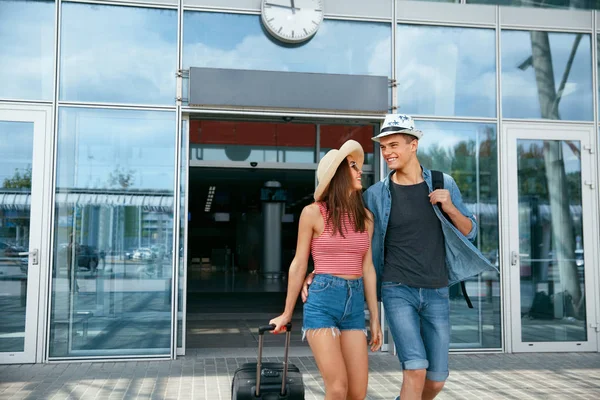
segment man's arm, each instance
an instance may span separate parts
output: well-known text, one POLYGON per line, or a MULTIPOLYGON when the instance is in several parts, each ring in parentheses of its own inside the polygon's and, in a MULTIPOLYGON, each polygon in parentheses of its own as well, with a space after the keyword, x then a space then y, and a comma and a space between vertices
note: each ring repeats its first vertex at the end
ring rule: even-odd
POLYGON ((443 211, 447 214, 454 226, 469 240, 474 240, 477 233, 477 223, 474 216, 464 204, 462 200, 462 196, 458 187, 452 178, 449 186, 449 190, 445 189, 439 189, 434 191, 429 195, 431 203, 434 204, 440 203, 443 211))

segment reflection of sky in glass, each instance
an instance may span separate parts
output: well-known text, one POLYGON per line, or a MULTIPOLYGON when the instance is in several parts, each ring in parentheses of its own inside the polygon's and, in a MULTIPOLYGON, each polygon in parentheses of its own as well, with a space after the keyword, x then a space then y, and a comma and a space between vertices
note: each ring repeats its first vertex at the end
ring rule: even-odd
POLYGON ((51 100, 53 87, 54 19, 54 1, 18 1, 2 0, 0 6, 0 98, 39 100, 51 100))
POLYGON ((119 185, 111 184, 111 176, 119 172, 132 175, 134 181, 130 189, 159 190, 173 190, 175 131, 175 112, 151 111, 113 110, 61 108, 59 114, 59 134, 57 188, 112 189, 121 189, 119 185))
POLYGON ((534 7, 560 9, 590 9, 592 10, 597 8, 595 1, 585 0, 586 1, 576 0, 553 0, 549 1, 543 0, 530 0, 526 1, 520 0, 466 0, 466 3, 471 4, 483 4, 507 6, 513 6, 520 7, 518 6, 534 7))
POLYGON ((77 101, 134 103, 145 104, 174 104, 176 91, 177 43, 177 11, 173 10, 82 4, 64 3, 62 9, 61 54, 61 79, 60 100, 77 101))
POLYGON ((465 116, 496 117, 496 76, 495 31, 491 29, 422 26, 412 25, 398 25, 397 36, 397 62, 398 102, 401 112, 412 114, 450 116, 465 116))
MULTIPOLYGON (((532 54, 532 41, 529 31, 502 31, 502 98, 503 116, 510 118, 542 118, 540 106, 539 93, 534 69, 528 61, 532 54)), ((560 120, 592 120, 593 116, 592 101, 592 82, 591 39, 590 35, 584 35, 577 49, 558 109, 560 120)), ((548 33, 551 54, 555 91, 558 91, 577 35, 573 33, 548 33)), ((548 89, 551 93, 551 88, 541 88, 543 94, 548 89)))
MULTIPOLYGON (((561 160, 567 173, 579 172, 581 169, 580 151, 581 145, 580 141, 561 141, 561 160), (576 148, 577 154, 574 151, 576 148)), ((519 154, 519 156, 528 155, 531 157, 533 155, 540 155, 539 160, 543 165, 544 144, 550 141, 534 140, 518 140, 519 150, 523 152, 519 154)))
POLYGON ((6 180, 14 177, 17 170, 21 176, 32 166, 33 142, 33 131, 34 127, 33 123, 27 122, 16 122, 0 121, 0 188, 6 180))
POLYGON ((494 124, 471 123, 465 122, 445 122, 423 121, 417 121, 416 125, 418 129, 423 131, 423 137, 419 141, 419 152, 426 151, 432 146, 437 146, 449 150, 453 150, 455 146, 461 142, 470 140, 475 141, 479 135, 479 141, 486 140, 488 131, 492 134, 491 138, 495 140, 495 131, 496 129, 494 124))
POLYGON ((184 15, 183 67, 187 69, 191 66, 202 67, 324 73, 357 74, 390 76, 391 62, 391 47, 390 42, 391 28, 388 24, 380 23, 325 20, 314 38, 304 45, 295 48, 285 47, 271 40, 261 27, 260 16, 254 15, 207 13, 186 11, 184 15))

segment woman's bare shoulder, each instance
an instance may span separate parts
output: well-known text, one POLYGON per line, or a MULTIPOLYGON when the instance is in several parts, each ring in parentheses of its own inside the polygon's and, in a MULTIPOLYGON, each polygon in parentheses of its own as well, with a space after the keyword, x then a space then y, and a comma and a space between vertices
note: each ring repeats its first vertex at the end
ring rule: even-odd
POLYGON ((319 217, 321 216, 320 208, 317 202, 314 202, 304 207, 304 208, 302 212, 303 217, 304 215, 310 218, 314 218, 319 217))

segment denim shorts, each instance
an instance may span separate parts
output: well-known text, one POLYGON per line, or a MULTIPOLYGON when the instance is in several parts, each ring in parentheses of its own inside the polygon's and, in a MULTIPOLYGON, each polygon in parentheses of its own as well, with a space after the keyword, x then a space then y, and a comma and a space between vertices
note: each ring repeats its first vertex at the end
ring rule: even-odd
POLYGON ((444 382, 449 375, 448 368, 448 358, 450 338, 449 295, 448 287, 436 289, 416 288, 393 282, 382 282, 382 298, 385 309, 385 313, 397 350, 399 359, 403 369, 408 370, 427 369, 426 376, 428 380, 444 382))
POLYGON ((326 274, 317 274, 309 286, 308 297, 303 310, 303 339, 308 330, 331 328, 334 334, 346 330, 361 330, 366 334, 364 303, 364 287, 362 278, 350 280, 326 274))

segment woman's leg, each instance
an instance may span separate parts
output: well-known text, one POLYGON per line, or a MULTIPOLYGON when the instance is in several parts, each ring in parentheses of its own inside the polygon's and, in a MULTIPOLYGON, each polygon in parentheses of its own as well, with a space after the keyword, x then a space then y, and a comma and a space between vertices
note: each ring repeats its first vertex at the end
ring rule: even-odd
POLYGON ((336 328, 321 328, 319 329, 310 329, 306 331, 306 336, 318 367, 324 381, 326 395, 324 400, 345 400, 348 392, 348 380, 344 358, 342 354, 340 331, 336 328))
POLYGON ((368 380, 368 350, 366 336, 362 330, 343 330, 341 336, 341 347, 347 373, 348 385, 347 399, 352 400, 364 400, 367 394, 368 380))

